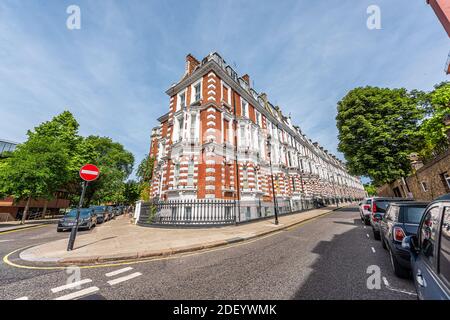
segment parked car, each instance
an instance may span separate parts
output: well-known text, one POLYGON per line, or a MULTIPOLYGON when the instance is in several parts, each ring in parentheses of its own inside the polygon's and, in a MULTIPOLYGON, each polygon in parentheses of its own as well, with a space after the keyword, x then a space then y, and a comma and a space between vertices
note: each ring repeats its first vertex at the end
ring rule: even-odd
MULTIPOLYGON (((80 211, 78 229, 85 229, 89 230, 96 226, 97 222, 97 218, 95 214, 92 209, 86 208, 82 208, 80 211)), ((57 232, 61 232, 65 230, 70 230, 76 225, 76 221, 77 213, 78 209, 73 209, 58 221, 57 232)))
POLYGON ((115 208, 115 212, 116 216, 119 216, 123 214, 125 210, 125 207, 123 206, 116 206, 115 208))
POLYGON ((108 220, 116 219, 115 218, 115 208, 111 206, 107 206, 106 209, 108 216, 108 220))
POLYGON ((402 241, 406 236, 417 235, 418 227, 428 203, 426 202, 402 201, 404 202, 395 202, 390 204, 385 214, 380 222, 380 231, 382 247, 388 250, 392 267, 395 274, 400 277, 405 278, 409 277, 411 268, 409 251, 402 248, 402 241))
POLYGON ((405 237, 402 243, 403 248, 408 249, 411 255, 411 261, 412 273, 419 300, 450 300, 450 196, 447 199, 435 200, 426 208, 418 229, 418 235, 413 235, 405 237))
POLYGON ((372 227, 373 233, 375 240, 380 240, 380 226, 379 224, 384 215, 389 204, 393 202, 413 201, 413 199, 397 198, 377 197, 372 198, 371 206, 369 209, 371 216, 370 223, 372 227))
POLYGON ((92 206, 89 208, 93 209, 97 217, 97 223, 101 224, 102 223, 107 222, 109 219, 109 214, 107 211, 106 206, 92 206))
POLYGON ((369 210, 371 206, 372 198, 366 198, 361 202, 359 204, 359 208, 361 219, 366 225, 370 225, 371 212, 369 210))

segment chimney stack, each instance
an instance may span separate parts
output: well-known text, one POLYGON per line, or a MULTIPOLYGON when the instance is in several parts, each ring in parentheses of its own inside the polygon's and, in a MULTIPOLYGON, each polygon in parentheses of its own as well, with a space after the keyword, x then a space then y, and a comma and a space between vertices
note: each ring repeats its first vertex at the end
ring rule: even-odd
POLYGON ((248 74, 246 74, 242 76, 242 78, 246 83, 247 81, 247 83, 250 87, 250 78, 248 74))
POLYGON ((191 54, 188 54, 186 57, 186 68, 185 72, 187 76, 191 75, 196 67, 201 63, 191 54))

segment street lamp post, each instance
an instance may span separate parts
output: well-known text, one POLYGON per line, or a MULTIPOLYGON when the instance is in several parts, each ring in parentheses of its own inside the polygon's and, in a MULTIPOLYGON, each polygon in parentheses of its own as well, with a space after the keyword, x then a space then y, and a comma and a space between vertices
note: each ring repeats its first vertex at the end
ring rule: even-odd
POLYGON ((272 167, 271 154, 271 137, 272 136, 268 135, 267 140, 267 145, 269 160, 270 169, 271 175, 272 187, 273 199, 274 205, 275 221, 275 225, 278 225, 278 209, 275 192, 274 183, 273 171, 272 167))

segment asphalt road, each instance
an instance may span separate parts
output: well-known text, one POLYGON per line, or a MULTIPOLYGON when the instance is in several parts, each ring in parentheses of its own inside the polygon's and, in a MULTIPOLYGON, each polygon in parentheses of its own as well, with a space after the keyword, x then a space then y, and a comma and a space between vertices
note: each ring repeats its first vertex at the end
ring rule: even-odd
MULTIPOLYGON (((74 273, 68 275, 66 270, 38 270, 17 268, 0 262, 0 299, 14 299, 26 297, 30 299, 54 299, 60 297, 67 298, 108 299, 354 299, 358 300, 379 299, 417 299, 412 280, 398 279, 392 272, 387 252, 381 247, 381 243, 373 239, 370 229, 363 226, 356 207, 339 210, 296 227, 256 240, 210 251, 132 264, 124 264, 98 268, 85 268, 80 270, 80 278, 82 282, 78 288, 61 288, 74 273), (382 273, 377 278, 380 283, 379 289, 367 289, 368 266, 377 266, 382 273)), ((18 248, 68 236, 68 233, 57 234, 54 225, 0 235, 0 252, 3 256, 18 248)))

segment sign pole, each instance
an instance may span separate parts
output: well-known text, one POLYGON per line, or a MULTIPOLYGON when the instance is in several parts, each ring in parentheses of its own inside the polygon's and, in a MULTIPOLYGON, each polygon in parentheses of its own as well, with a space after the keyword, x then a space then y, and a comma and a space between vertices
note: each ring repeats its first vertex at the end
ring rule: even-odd
POLYGON ((84 181, 83 184, 82 194, 81 195, 79 204, 77 210, 76 221, 75 226, 72 227, 68 244, 67 251, 72 251, 74 246, 74 243, 76 238, 79 222, 80 210, 83 204, 83 202, 86 190, 88 183, 88 181, 84 181))

